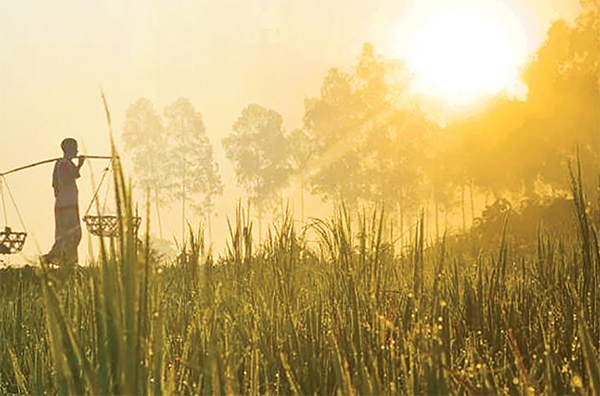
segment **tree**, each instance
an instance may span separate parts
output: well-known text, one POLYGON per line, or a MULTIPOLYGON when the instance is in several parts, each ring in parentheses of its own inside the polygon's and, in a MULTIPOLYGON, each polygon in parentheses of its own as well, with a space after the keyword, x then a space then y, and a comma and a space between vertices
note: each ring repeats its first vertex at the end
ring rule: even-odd
POLYGON ((483 190, 493 192, 498 199, 506 192, 522 192, 531 199, 536 196, 535 184, 539 181, 551 185, 553 189, 567 191, 569 186, 567 164, 574 160, 578 146, 584 170, 587 185, 596 185, 598 176, 600 139, 600 111, 599 56, 600 48, 598 0, 581 1, 583 12, 571 27, 563 20, 555 21, 548 30, 547 37, 523 73, 523 79, 529 91, 526 101, 502 97, 496 98, 485 112, 450 127, 455 155, 462 157, 463 173, 483 190))
POLYGON ((213 209, 213 196, 222 194, 222 186, 217 164, 214 159, 212 146, 206 134, 205 128, 201 114, 196 110, 187 98, 179 98, 178 100, 165 108, 168 155, 168 160, 173 185, 180 186, 174 190, 174 197, 182 202, 182 218, 185 219, 186 202, 200 215, 209 215, 213 209))
POLYGON ((308 135, 302 128, 295 128, 290 134, 288 138, 290 153, 292 173, 297 176, 300 180, 301 206, 301 218, 304 222, 304 197, 308 175, 308 168, 313 153, 308 135))
POLYGON ((370 44, 365 44, 356 65, 349 75, 332 68, 323 81, 320 97, 306 100, 304 121, 305 129, 312 147, 312 155, 309 167, 312 191, 326 199, 343 200, 352 207, 361 202, 371 202, 384 203, 389 210, 402 212, 401 221, 408 207, 413 212, 421 198, 423 177, 423 165, 428 138, 428 132, 423 114, 416 108, 402 104, 410 79, 402 63, 385 60, 377 55, 370 44))
POLYGON ((171 181, 168 170, 167 157, 164 152, 166 141, 165 129, 161 118, 152 102, 145 98, 141 98, 128 107, 124 124, 122 136, 126 151, 132 153, 133 169, 135 176, 135 186, 145 192, 149 191, 155 201, 160 234, 162 238, 162 227, 160 213, 160 206, 168 202, 171 181))
POLYGON ((162 120, 151 101, 145 98, 141 98, 127 108, 122 137, 125 145, 125 150, 131 153, 136 177, 136 186, 143 190, 149 189, 163 201, 167 199, 169 183, 168 170, 166 158, 164 151, 166 142, 165 128, 162 120))
POLYGON ((160 116, 152 103, 147 99, 141 98, 128 108, 123 129, 123 139, 126 151, 132 153, 137 188, 145 190, 150 189, 158 205, 167 205, 174 199, 182 201, 182 216, 185 221, 185 206, 190 205, 199 215, 210 214, 213 208, 213 197, 223 192, 217 164, 214 160, 212 146, 206 134, 201 114, 196 111, 188 99, 180 98, 165 109, 165 121, 160 116))
POLYGON ((223 139, 222 143, 226 151, 226 157, 233 163, 238 182, 245 190, 249 197, 251 202, 255 204, 261 212, 273 205, 278 194, 287 184, 291 171, 289 143, 283 131, 283 119, 275 110, 269 109, 256 104, 251 104, 242 110, 241 114, 232 127, 233 131, 229 136, 223 139))
POLYGON ((529 88, 528 104, 533 117, 514 135, 523 134, 537 137, 545 151, 539 163, 541 178, 546 182, 564 190, 569 184, 566 169, 567 161, 573 161, 577 145, 583 168, 591 170, 583 174, 587 177, 586 184, 595 185, 598 179, 600 140, 600 50, 600 0, 582 0, 580 3, 582 12, 571 26, 563 20, 555 21, 548 30, 547 38, 522 76, 529 88))

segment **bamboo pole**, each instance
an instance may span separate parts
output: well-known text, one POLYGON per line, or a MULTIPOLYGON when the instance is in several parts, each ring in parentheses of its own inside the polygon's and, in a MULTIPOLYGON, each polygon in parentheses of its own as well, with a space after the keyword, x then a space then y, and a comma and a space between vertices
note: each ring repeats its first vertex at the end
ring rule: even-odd
MULTIPOLYGON (((58 157, 56 158, 48 159, 19 167, 0 173, 0 177, 19 171, 27 169, 48 163, 54 162, 59 160, 64 157, 58 157)), ((110 159, 114 158, 110 156, 90 155, 82 155, 75 158, 82 157, 86 159, 110 159)))

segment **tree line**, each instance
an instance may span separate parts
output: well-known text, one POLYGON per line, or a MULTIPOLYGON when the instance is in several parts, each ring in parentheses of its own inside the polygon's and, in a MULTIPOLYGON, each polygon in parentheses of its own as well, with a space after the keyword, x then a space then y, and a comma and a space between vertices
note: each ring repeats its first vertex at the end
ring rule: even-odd
MULTIPOLYGON (((368 202, 383 204, 388 212, 398 213, 400 220, 415 215, 424 202, 433 202, 436 213, 463 204, 463 223, 465 191, 491 193, 497 198, 514 192, 535 200, 537 184, 544 184, 557 193, 568 188, 568 163, 578 154, 584 168, 587 186, 597 186, 600 142, 599 21, 599 0, 581 0, 582 12, 571 25, 560 19, 552 24, 543 43, 521 74, 529 93, 524 101, 501 93, 489 99, 484 111, 447 124, 432 111, 427 99, 416 98, 409 92, 413 78, 401 61, 383 58, 370 44, 364 44, 356 63, 347 71, 332 67, 325 76, 318 96, 305 99, 303 126, 285 131, 282 116, 275 110, 253 103, 244 108, 221 143, 235 171, 238 183, 259 213, 268 212, 276 206, 284 189, 295 181, 304 190, 325 200, 343 201, 351 207, 368 202)), ((165 108, 162 117, 151 101, 142 97, 128 108, 123 130, 125 148, 132 156, 137 185, 163 204, 179 200, 200 215, 212 212, 215 198, 223 192, 219 170, 201 116, 188 99, 181 98, 165 108)))

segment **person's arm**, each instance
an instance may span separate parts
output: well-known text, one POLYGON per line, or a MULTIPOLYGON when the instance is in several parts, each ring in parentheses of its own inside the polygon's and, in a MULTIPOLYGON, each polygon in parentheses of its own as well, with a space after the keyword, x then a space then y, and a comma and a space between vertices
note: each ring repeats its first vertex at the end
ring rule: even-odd
POLYGON ((80 169, 83 165, 85 161, 85 156, 82 155, 78 157, 78 162, 77 167, 76 165, 78 172, 80 169))
POLYGON ((80 177, 79 167, 74 165, 70 160, 61 161, 58 165, 59 169, 58 169, 60 177, 60 184, 66 185, 67 184, 71 184, 75 183, 75 180, 80 177))

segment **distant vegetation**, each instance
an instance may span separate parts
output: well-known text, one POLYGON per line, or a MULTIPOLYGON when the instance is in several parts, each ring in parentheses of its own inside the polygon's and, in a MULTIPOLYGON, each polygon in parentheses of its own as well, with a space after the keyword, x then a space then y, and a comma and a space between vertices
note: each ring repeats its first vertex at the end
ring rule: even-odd
MULTIPOLYGON (((164 259, 151 242, 149 223, 138 236, 131 220, 136 210, 119 161, 114 162, 115 203, 122 231, 117 238, 103 240, 97 260, 81 268, 13 267, 0 271, 0 394, 272 394, 534 395, 543 394, 600 394, 600 323, 599 164, 600 108, 598 1, 580 1, 584 11, 572 26, 558 20, 522 76, 529 89, 528 99, 494 98, 483 113, 443 125, 443 119, 405 95, 411 79, 401 63, 383 59, 367 43, 352 71, 330 70, 325 77, 319 97, 305 99, 304 126, 287 131, 278 112, 253 103, 245 107, 222 144, 256 216, 240 203, 235 218, 228 219, 229 233, 225 251, 213 253, 204 238, 204 230, 189 227, 174 259, 164 259), (290 210, 281 210, 277 221, 267 227, 266 237, 257 237, 255 222, 274 207, 291 181, 336 205, 333 216, 297 223, 290 210), (429 232, 422 209, 434 205, 434 214, 462 206, 464 228, 458 233, 429 232), (467 227, 465 219, 465 194, 484 193, 495 198, 467 227), (398 225, 411 235, 398 241, 398 225)), ((161 208, 177 200, 197 213, 208 215, 223 186, 200 113, 183 97, 158 114, 151 101, 140 99, 128 109, 122 137, 132 160, 135 186, 150 194, 149 201, 161 208)))
POLYGON ((98 261, 85 268, 54 270, 30 267, 0 271, 0 394, 345 394, 472 394, 572 394, 587 395, 600 393, 598 354, 600 343, 600 264, 597 223, 592 221, 599 207, 587 207, 578 172, 573 176, 567 233, 558 236, 547 232, 542 222, 533 253, 519 251, 510 232, 511 218, 506 207, 490 208, 470 241, 427 243, 422 217, 417 223, 410 248, 398 253, 382 230, 386 215, 378 210, 351 214, 344 205, 330 219, 314 220, 307 228, 298 229, 289 213, 270 227, 267 240, 257 245, 249 215, 241 206, 231 223, 227 251, 215 258, 205 247, 202 231, 191 230, 176 260, 162 263, 148 244, 148 233, 140 240, 134 235, 132 201, 118 163, 115 170, 116 197, 124 234, 103 247, 98 261), (479 238, 499 237, 489 250, 478 250, 479 238), (307 243, 307 232, 317 236, 315 245, 307 243), (497 219, 502 218, 502 227, 496 230, 497 219))
MULTIPOLYGON (((457 117, 447 108, 427 98, 417 98, 410 89, 414 80, 401 61, 385 59, 369 44, 364 45, 355 65, 347 70, 332 68, 324 77, 319 96, 305 98, 303 125, 295 128, 287 125, 277 110, 250 103, 232 123, 231 133, 221 142, 237 176, 245 200, 250 200, 258 218, 280 208, 284 191, 305 191, 337 205, 343 202, 354 210, 361 204, 384 204, 389 217, 401 228, 417 216, 421 208, 427 207, 436 224, 436 234, 443 234, 438 218, 452 212, 462 212, 463 226, 474 220, 473 196, 489 196, 499 204, 508 198, 514 207, 522 197, 534 203, 553 195, 567 195, 569 188, 567 166, 578 154, 584 169, 598 169, 600 165, 600 53, 599 6, 597 0, 581 0, 582 13, 571 25, 560 19, 553 23, 544 42, 521 73, 528 90, 527 99, 517 99, 500 94, 485 101, 469 114, 457 117)), ((135 162, 134 171, 140 187, 153 189, 161 197, 181 200, 187 190, 188 201, 204 214, 221 191, 218 168, 212 155, 212 146, 206 137, 200 114, 185 98, 168 107, 163 121, 149 100, 141 99, 129 107, 122 136, 135 162), (189 185, 182 190, 182 180, 189 185)), ((598 183, 598 174, 589 170, 583 184, 593 189, 598 183)), ((590 199, 598 199, 598 191, 590 190, 590 199)))

